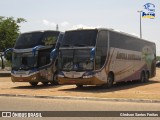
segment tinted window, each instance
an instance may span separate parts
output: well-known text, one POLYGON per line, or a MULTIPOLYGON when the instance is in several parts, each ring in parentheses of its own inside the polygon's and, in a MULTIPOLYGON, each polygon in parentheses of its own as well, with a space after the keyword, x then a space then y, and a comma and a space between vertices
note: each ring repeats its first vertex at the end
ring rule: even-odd
POLYGON ((100 31, 98 37, 98 39, 96 45, 96 63, 95 68, 98 69, 102 68, 106 60, 108 47, 108 31, 100 31))
POLYGON ((38 67, 40 67, 46 65, 50 63, 50 49, 46 49, 44 50, 40 50, 38 53, 38 67))
POLYGON ((97 30, 78 30, 74 31, 71 31, 65 32, 65 34, 63 38, 63 42, 62 42, 61 46, 95 46, 96 39, 97 35, 97 30))
POLYGON ((93 63, 94 62, 90 61, 90 49, 86 49, 80 50, 82 49, 75 49, 77 50, 73 49, 75 50, 62 50, 60 51, 59 60, 58 65, 59 63, 59 67, 61 70, 68 71, 72 71, 70 70, 77 71, 85 71, 92 70, 93 68, 93 63))
POLYGON ((114 32, 110 32, 110 46, 113 47, 123 49, 138 51, 142 51, 142 47, 146 45, 148 44, 144 41, 139 39, 140 38, 136 38, 129 36, 125 35, 114 32))
POLYGON ((15 46, 16 49, 20 49, 29 48, 33 47, 39 44, 39 42, 42 37, 43 33, 41 32, 36 32, 32 33, 25 33, 20 35, 17 40, 15 46))
POLYGON ((51 45, 55 46, 56 44, 59 33, 60 32, 55 33, 57 32, 52 33, 54 32, 45 32, 42 39, 42 45, 49 46, 51 45))
POLYGON ((17 49, 21 49, 30 48, 34 47, 38 45, 54 45, 56 41, 59 34, 59 32, 53 32, 48 31, 44 32, 38 32, 24 33, 19 36, 16 42, 15 47, 17 49))
POLYGON ((110 32, 110 47, 113 47, 123 49, 136 51, 140 51, 140 53, 145 46, 150 46, 152 49, 153 51, 155 48, 154 44, 153 44, 150 42, 145 41, 138 38, 134 38, 134 37, 121 34, 114 32, 110 32))

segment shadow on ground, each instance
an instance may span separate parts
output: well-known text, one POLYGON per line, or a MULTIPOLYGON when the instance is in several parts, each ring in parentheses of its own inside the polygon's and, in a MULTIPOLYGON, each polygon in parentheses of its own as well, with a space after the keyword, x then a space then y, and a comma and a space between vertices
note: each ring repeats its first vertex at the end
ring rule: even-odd
POLYGON ((55 88, 62 86, 63 85, 55 85, 49 84, 47 85, 39 84, 36 86, 30 86, 32 85, 24 86, 20 86, 12 87, 12 89, 42 89, 55 88))
POLYGON ((139 81, 125 82, 120 82, 113 85, 112 88, 109 89, 103 86, 84 86, 81 88, 77 88, 76 85, 71 85, 73 86, 67 85, 70 87, 61 88, 64 85, 55 85, 49 84, 47 85, 39 84, 36 86, 30 86, 32 85, 24 86, 20 86, 12 87, 12 89, 32 89, 34 90, 41 89, 60 88, 57 91, 65 91, 70 92, 68 91, 77 92, 85 92, 96 93, 111 92, 123 90, 134 88, 141 86, 144 86, 153 84, 160 83, 159 81, 152 81, 154 80, 150 81, 146 83, 140 83, 139 81))
POLYGON ((65 89, 61 89, 58 91, 68 91, 83 92, 91 92, 96 93, 111 92, 123 90, 129 89, 137 87, 142 86, 153 84, 160 83, 157 81, 150 81, 146 83, 141 83, 138 81, 133 81, 131 82, 123 82, 117 83, 112 86, 113 87, 109 89, 105 87, 99 86, 85 86, 81 88, 77 88, 76 86, 73 88, 65 89))

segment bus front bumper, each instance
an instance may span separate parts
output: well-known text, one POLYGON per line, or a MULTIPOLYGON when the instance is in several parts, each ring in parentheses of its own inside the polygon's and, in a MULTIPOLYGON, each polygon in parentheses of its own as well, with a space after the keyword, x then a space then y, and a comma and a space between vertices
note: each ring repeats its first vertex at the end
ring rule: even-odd
POLYGON ((17 75, 11 74, 11 78, 12 82, 40 82, 41 81, 39 72, 31 75, 24 76, 26 75, 17 75))
POLYGON ((87 78, 72 78, 58 77, 58 80, 59 84, 74 85, 72 84, 81 85, 100 85, 105 84, 105 82, 100 80, 99 79, 95 77, 87 78))

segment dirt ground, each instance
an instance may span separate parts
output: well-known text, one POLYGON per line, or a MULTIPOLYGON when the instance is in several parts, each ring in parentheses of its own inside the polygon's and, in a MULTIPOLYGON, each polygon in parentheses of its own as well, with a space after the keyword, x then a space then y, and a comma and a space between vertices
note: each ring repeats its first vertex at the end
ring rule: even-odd
POLYGON ((76 88, 76 86, 74 85, 60 85, 56 86, 52 85, 45 86, 40 83, 35 87, 29 85, 29 83, 25 83, 18 82, 20 83, 15 83, 11 82, 11 78, 9 77, 1 77, 0 80, 0 94, 17 94, 36 95, 55 96, 70 96, 85 97, 89 97, 108 98, 127 98, 146 99, 159 99, 160 101, 160 68, 157 68, 157 72, 156 77, 155 77, 149 80, 151 81, 147 83, 143 83, 133 82, 114 84, 113 88, 109 89, 104 88, 95 86, 85 86, 82 88, 76 88))

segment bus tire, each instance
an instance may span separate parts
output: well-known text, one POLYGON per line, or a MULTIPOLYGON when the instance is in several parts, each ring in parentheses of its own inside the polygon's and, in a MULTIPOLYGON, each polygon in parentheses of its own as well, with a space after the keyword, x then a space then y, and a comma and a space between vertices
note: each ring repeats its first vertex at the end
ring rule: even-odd
POLYGON ((29 82, 31 86, 37 86, 38 82, 29 82))
POLYGON ((146 72, 145 77, 145 82, 149 82, 149 72, 146 72))
POLYGON ((113 85, 114 79, 113 74, 110 73, 108 76, 107 81, 106 87, 109 88, 111 88, 113 85))
POLYGON ((100 85, 104 88, 111 88, 113 86, 114 78, 113 73, 109 73, 107 79, 107 83, 106 83, 102 85, 100 85))
POLYGON ((77 88, 82 88, 84 86, 82 85, 76 84, 77 88))
POLYGON ((48 85, 49 82, 42 82, 43 85, 48 85))
POLYGON ((59 85, 58 81, 57 72, 55 72, 53 76, 53 81, 49 83, 51 83, 53 85, 59 85))
POLYGON ((140 83, 144 83, 145 81, 145 77, 146 79, 145 74, 144 72, 141 72, 140 81, 140 83))

